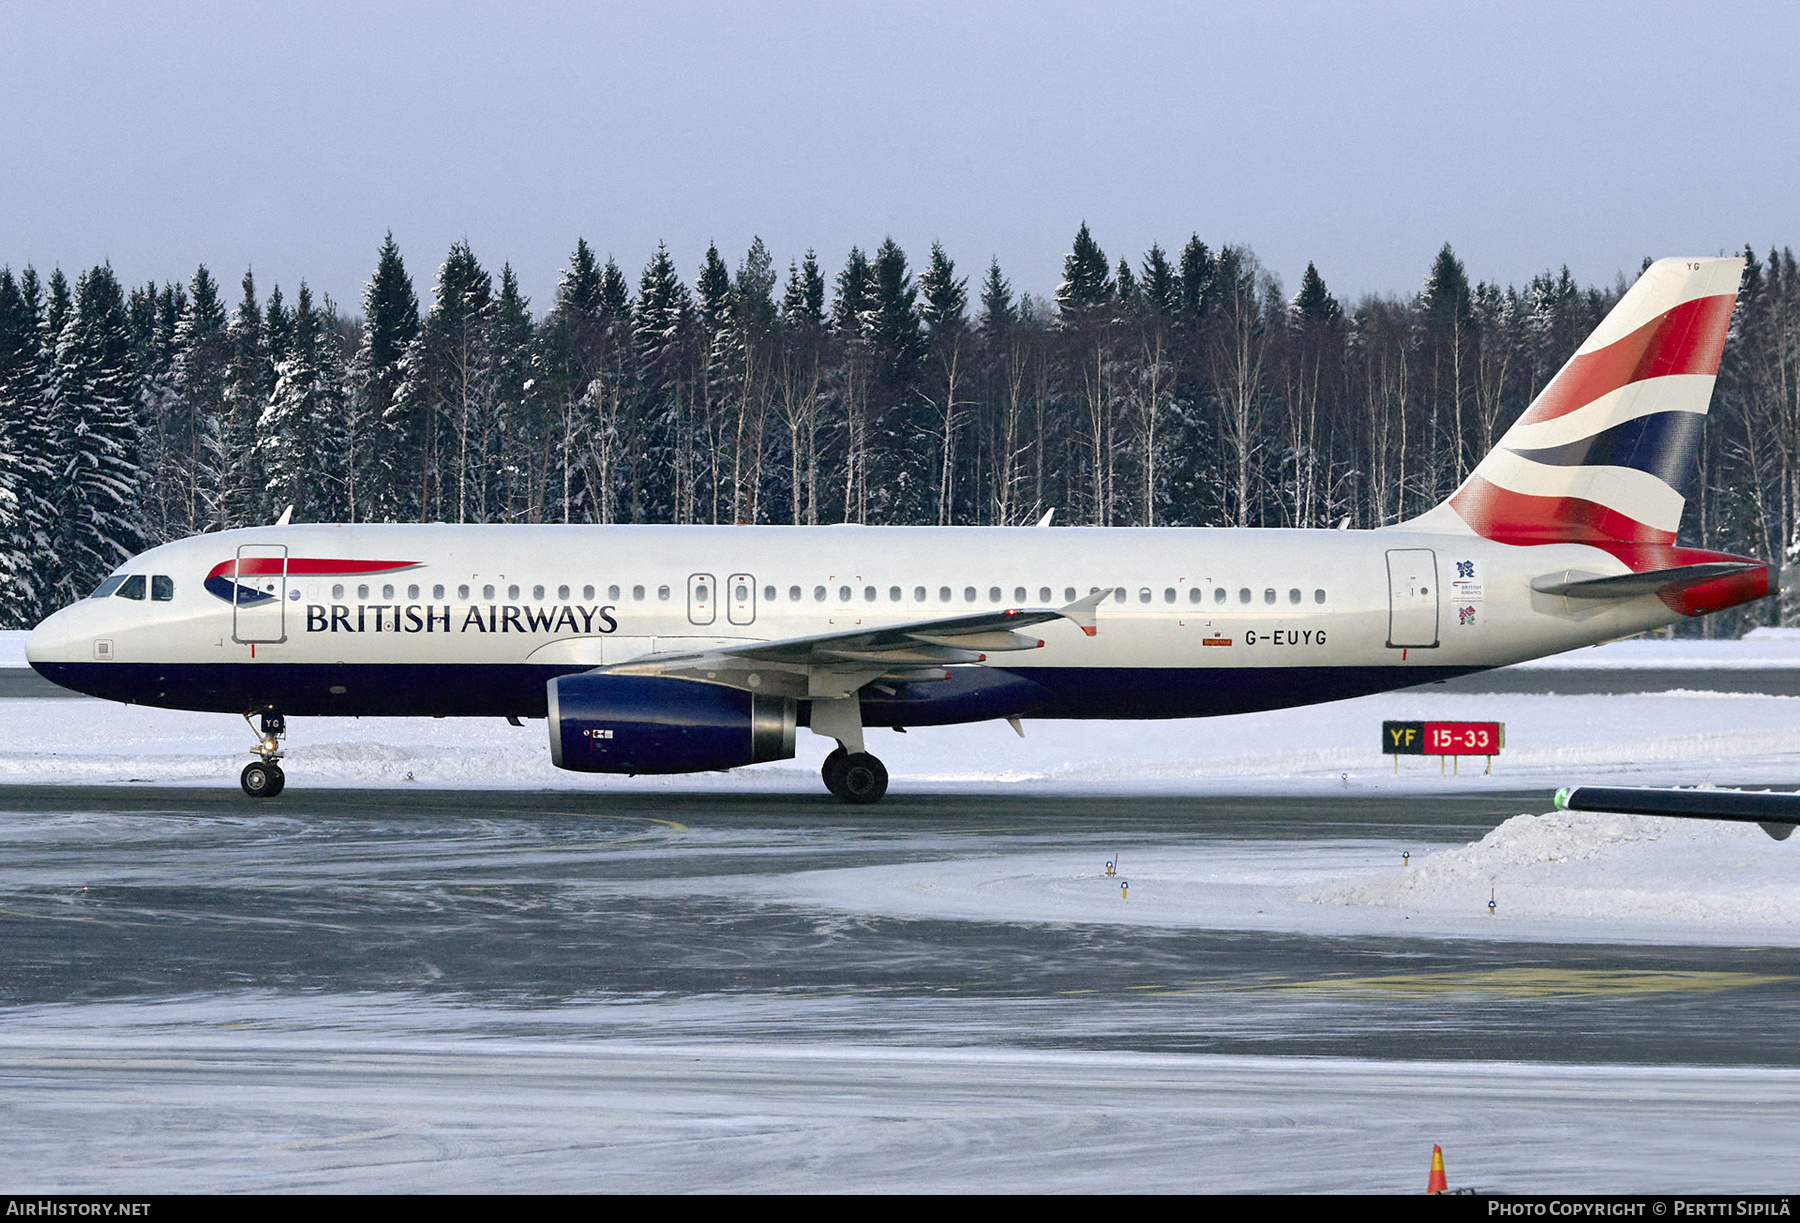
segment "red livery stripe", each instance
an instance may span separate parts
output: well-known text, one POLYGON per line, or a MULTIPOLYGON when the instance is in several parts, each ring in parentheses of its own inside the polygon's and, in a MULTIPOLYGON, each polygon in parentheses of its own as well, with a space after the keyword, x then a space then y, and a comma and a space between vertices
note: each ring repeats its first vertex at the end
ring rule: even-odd
MULTIPOLYGON (((315 576, 383 573, 417 567, 419 562, 294 558, 285 558, 285 571, 290 576, 315 576)), ((284 557, 246 557, 222 562, 209 572, 208 578, 236 575, 246 576, 283 573, 284 557)))
POLYGON ((1520 419, 1521 424, 1532 424, 1563 416, 1633 382, 1670 375, 1689 374, 1713 375, 1717 372, 1735 300, 1735 293, 1694 299, 1674 307, 1623 338, 1594 352, 1577 355, 1561 370, 1520 419))
POLYGON ((1449 501, 1453 509, 1478 534, 1501 543, 1524 545, 1565 542, 1674 544, 1675 534, 1652 527, 1598 503, 1581 498, 1536 496, 1507 490, 1473 473, 1449 501))

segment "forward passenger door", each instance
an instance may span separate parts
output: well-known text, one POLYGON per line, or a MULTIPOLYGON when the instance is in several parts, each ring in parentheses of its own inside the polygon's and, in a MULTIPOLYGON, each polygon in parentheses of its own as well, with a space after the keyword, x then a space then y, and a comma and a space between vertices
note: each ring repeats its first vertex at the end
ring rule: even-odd
POLYGON ((285 545, 245 544, 237 548, 236 564, 232 573, 233 597, 233 640, 242 643, 279 643, 285 641, 285 610, 287 602, 287 571, 288 551, 285 545))

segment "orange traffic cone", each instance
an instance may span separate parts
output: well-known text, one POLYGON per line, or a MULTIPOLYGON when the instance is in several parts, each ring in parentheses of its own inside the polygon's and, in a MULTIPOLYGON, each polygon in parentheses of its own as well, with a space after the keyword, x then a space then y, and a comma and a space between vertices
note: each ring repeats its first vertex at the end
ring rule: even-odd
POLYGON ((1434 1143, 1427 1189, 1427 1194, 1446 1193, 1448 1189, 1441 1146, 1434 1143))

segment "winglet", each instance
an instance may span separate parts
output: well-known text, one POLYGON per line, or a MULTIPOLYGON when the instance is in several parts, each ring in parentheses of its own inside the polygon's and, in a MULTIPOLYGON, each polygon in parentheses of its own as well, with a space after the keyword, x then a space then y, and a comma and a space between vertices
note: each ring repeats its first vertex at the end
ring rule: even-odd
POLYGON ((1094 637, 1097 633, 1096 610, 1098 605, 1113 594, 1113 588, 1104 588, 1058 609, 1060 615, 1076 623, 1087 636, 1094 637))
POLYGON ((282 513, 273 525, 278 526, 289 526, 294 507, 291 503, 282 513))
POLYGON ((1051 526, 1056 507, 1051 507, 1035 525, 1042 528, 1051 526))

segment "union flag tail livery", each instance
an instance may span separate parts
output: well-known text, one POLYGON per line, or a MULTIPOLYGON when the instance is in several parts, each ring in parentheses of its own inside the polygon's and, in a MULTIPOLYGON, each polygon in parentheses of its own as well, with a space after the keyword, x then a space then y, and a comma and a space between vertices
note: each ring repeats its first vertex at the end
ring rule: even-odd
POLYGON ((1744 265, 1740 258, 1664 259, 1651 265, 1446 503, 1417 523, 1430 529, 1453 528, 1457 521, 1484 538, 1507 543, 1674 544, 1744 265))
POLYGON ((573 771, 632 774, 718 770, 793 757, 798 726, 836 742, 822 769, 827 790, 848 803, 876 802, 887 778, 863 731, 1023 718, 1181 718, 1273 709, 1404 688, 1633 634, 1763 597, 1772 589, 1768 564, 1674 543, 1742 269, 1739 259, 1672 259, 1653 264, 1449 500, 1410 522, 1367 531, 1287 530, 289 524, 211 534, 154 548, 123 565, 88 598, 45 619, 27 642, 28 661, 53 682, 105 699, 262 718, 242 787, 255 798, 279 795, 286 717, 414 715, 546 720, 551 763, 573 771))
POLYGON ((1742 258, 1657 260, 1638 280, 1446 503, 1398 529, 1469 532, 1509 545, 1581 544, 1599 549, 1637 574, 1667 574, 1658 596, 1672 609, 1687 617, 1729 607, 1772 592, 1766 567, 1743 558, 1674 546, 1743 270, 1742 258))

